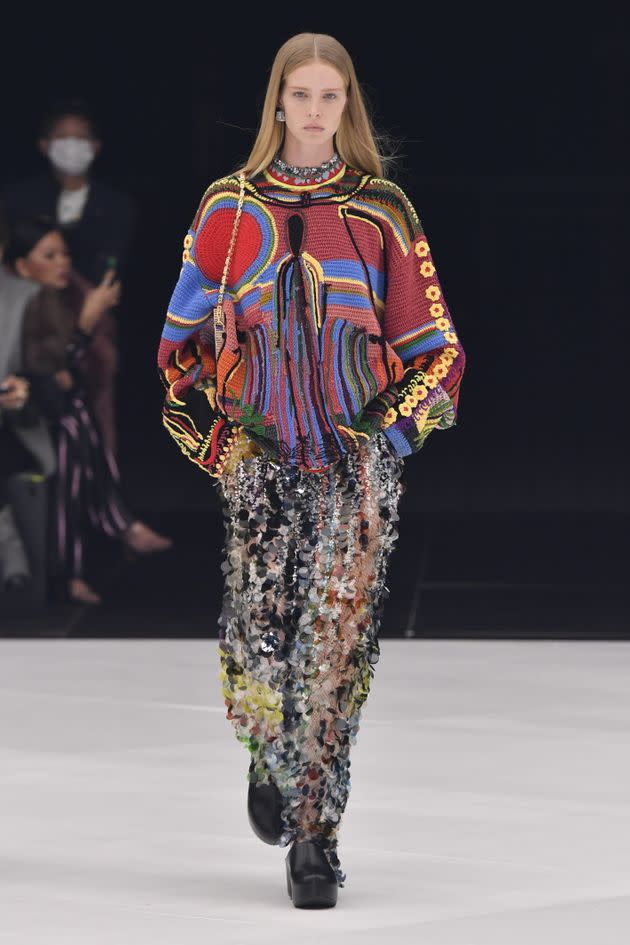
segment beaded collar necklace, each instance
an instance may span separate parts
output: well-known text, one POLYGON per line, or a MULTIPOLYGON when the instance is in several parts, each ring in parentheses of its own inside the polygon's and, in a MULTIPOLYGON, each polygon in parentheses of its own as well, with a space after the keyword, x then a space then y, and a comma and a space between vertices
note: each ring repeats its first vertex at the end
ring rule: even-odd
POLYGON ((305 185, 322 183, 336 175, 344 164, 336 152, 332 158, 317 166, 298 166, 288 164, 277 155, 273 159, 268 168, 270 174, 283 182, 298 185, 305 185))

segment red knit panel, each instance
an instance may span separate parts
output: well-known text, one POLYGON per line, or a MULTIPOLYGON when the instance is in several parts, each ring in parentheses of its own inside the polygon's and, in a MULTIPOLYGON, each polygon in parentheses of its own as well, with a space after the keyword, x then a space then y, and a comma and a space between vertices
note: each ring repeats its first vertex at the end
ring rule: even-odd
MULTIPOLYGON (((196 237, 194 255, 198 266, 205 277, 212 281, 220 283, 229 246, 236 210, 221 208, 211 212, 196 237)), ((253 263, 260 251, 263 237, 259 225, 253 217, 243 211, 240 219, 237 240, 229 271, 228 282, 232 284, 240 279, 248 267, 253 263)))

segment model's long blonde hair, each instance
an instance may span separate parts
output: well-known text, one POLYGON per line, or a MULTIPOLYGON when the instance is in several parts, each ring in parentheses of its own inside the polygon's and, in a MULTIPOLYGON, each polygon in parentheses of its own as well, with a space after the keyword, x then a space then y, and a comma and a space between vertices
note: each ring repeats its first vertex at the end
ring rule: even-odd
POLYGON ((379 177, 383 176, 384 162, 388 161, 387 156, 380 153, 377 145, 378 137, 373 127, 351 58, 342 44, 329 34, 300 33, 287 40, 279 49, 274 60, 265 97, 260 125, 254 145, 246 162, 237 169, 234 173, 245 172, 246 177, 251 177, 266 168, 283 144, 285 124, 276 119, 276 110, 287 76, 296 68, 315 59, 324 62, 335 68, 342 77, 346 88, 347 100, 334 141, 336 150, 342 160, 350 166, 379 177))

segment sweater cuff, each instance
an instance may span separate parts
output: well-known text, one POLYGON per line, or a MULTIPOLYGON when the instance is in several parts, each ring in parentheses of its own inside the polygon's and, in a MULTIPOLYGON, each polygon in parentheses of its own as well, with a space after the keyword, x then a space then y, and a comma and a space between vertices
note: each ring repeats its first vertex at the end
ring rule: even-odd
POLYGON ((409 455, 413 452, 412 448, 403 433, 394 425, 392 425, 382 430, 383 434, 387 437, 397 455, 403 457, 409 455))

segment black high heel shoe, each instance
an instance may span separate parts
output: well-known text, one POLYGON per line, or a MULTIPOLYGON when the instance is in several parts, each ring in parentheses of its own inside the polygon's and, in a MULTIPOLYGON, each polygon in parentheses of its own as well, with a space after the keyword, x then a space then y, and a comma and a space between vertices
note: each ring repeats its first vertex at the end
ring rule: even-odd
POLYGON ((286 857, 287 891, 296 908, 324 908, 336 906, 338 887, 335 873, 327 859, 324 849, 316 840, 294 842, 286 857))
MULTIPOLYGON (((266 784, 250 782, 248 787, 247 808, 249 822, 254 832, 263 842, 273 845, 277 845, 283 832, 283 826, 281 818, 281 812, 283 804, 282 795, 273 781, 266 784)), ((252 758, 249 769, 251 774, 254 767, 254 759, 252 758)))

